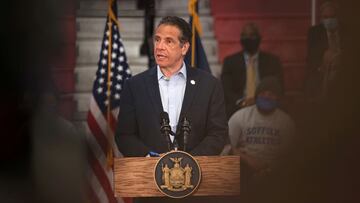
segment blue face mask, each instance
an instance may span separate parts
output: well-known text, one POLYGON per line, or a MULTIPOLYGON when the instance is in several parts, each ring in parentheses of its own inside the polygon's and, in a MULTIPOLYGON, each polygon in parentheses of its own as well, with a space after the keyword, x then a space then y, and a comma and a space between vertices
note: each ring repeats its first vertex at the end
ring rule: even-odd
POLYGON ((338 22, 336 18, 325 18, 327 19, 323 19, 322 22, 327 30, 333 30, 337 28, 338 24, 338 22))
POLYGON ((256 105, 259 109, 263 111, 270 112, 274 110, 278 107, 278 102, 275 100, 264 97, 258 96, 256 99, 256 105))

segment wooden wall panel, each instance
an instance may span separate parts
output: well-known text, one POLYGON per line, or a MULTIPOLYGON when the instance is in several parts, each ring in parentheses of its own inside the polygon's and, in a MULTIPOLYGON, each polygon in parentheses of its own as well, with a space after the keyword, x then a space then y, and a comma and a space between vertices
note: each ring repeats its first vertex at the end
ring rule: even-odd
POLYGON ((265 0, 255 0, 251 1, 239 0, 230 0, 225 2, 218 0, 212 0, 211 5, 212 13, 214 17, 214 23, 215 35, 218 42, 218 57, 222 63, 225 57, 241 50, 240 39, 240 33, 245 23, 253 22, 258 25, 263 38, 261 46, 262 50, 272 53, 278 56, 283 64, 284 70, 285 91, 302 91, 303 83, 305 73, 305 69, 307 38, 307 31, 311 24, 311 7, 310 0, 303 1, 299 0, 294 1, 278 0, 269 1, 265 0))
POLYGON ((310 16, 305 14, 293 14, 289 13, 285 14, 279 14, 274 13, 270 14, 243 14, 215 15, 215 29, 216 37, 220 42, 227 41, 239 41, 242 28, 245 24, 249 22, 253 22, 257 24, 264 39, 270 39, 286 37, 286 38, 293 37, 305 36, 308 28, 310 24, 310 16))
MULTIPOLYGON (((272 53, 280 57, 281 61, 285 63, 288 62, 304 63, 306 58, 306 38, 291 38, 293 39, 273 40, 263 40, 261 45, 261 49, 268 52, 272 53)), ((236 52, 241 50, 240 42, 235 43, 233 42, 221 42, 218 46, 220 61, 222 62, 225 57, 236 52)))
POLYGON ((225 0, 227 1, 219 0, 211 0, 211 10, 213 14, 224 13, 232 13, 255 12, 259 13, 272 12, 286 12, 284 11, 293 12, 310 12, 311 6, 311 0, 290 0, 292 1, 286 0, 225 0))

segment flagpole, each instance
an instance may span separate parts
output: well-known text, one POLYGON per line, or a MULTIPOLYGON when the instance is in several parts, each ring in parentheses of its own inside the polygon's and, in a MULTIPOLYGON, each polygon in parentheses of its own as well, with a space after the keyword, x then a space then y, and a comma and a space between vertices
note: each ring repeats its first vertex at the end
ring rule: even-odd
POLYGON ((189 10, 192 20, 192 34, 191 51, 191 66, 194 67, 195 67, 195 46, 196 31, 194 19, 195 11, 197 5, 197 0, 189 0, 189 10))
POLYGON ((195 26, 193 20, 192 21, 192 34, 193 32, 192 39, 191 49, 192 47, 191 52, 192 50, 191 55, 191 66, 194 67, 195 61, 195 34, 196 36, 195 30, 195 26))
POLYGON ((113 154, 112 147, 113 141, 112 141, 111 122, 111 89, 110 91, 111 85, 111 74, 110 76, 111 70, 111 63, 112 51, 111 47, 112 43, 112 27, 111 16, 110 14, 113 0, 108 0, 108 28, 109 32, 108 39, 109 44, 108 45, 108 57, 107 84, 107 99, 106 101, 108 102, 107 109, 107 136, 110 137, 110 138, 107 155, 107 167, 108 169, 112 168, 113 164, 113 154))
POLYGON ((316 0, 311 0, 311 24, 313 27, 316 23, 316 0))

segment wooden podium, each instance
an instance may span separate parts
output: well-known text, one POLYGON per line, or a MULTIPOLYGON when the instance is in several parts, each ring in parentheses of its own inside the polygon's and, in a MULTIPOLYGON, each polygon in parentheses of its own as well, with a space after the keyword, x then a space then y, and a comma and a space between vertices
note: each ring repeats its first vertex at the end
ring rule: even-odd
MULTIPOLYGON (((115 191, 115 197, 156 197, 165 196, 157 188, 154 179, 154 168, 156 163, 159 159, 159 157, 138 157, 134 158, 116 158, 114 163, 115 191)), ((191 195, 196 196, 235 196, 240 194, 240 156, 196 156, 195 158, 200 166, 202 175, 200 184, 196 191, 191 195)))

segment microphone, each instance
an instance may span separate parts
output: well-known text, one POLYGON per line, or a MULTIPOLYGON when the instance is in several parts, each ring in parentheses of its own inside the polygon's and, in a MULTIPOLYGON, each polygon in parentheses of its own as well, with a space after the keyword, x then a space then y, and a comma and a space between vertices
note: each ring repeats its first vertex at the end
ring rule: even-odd
POLYGON ((170 146, 171 141, 170 140, 171 128, 169 124, 169 117, 168 113, 164 111, 160 113, 160 131, 163 136, 165 136, 168 144, 168 149, 170 152, 171 148, 170 146))
POLYGON ((181 130, 183 134, 183 141, 184 145, 183 150, 186 151, 186 147, 188 142, 188 138, 190 134, 191 128, 189 120, 184 116, 181 122, 181 130))

